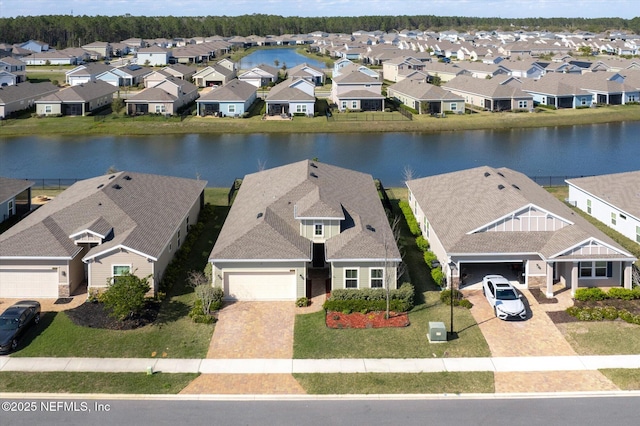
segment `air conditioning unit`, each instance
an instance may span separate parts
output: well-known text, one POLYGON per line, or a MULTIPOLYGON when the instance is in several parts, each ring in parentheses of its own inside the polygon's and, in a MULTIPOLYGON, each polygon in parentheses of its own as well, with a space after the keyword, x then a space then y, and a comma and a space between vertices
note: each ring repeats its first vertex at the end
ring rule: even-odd
POLYGON ((568 199, 567 197, 565 200, 565 202, 568 204, 573 207, 576 207, 577 205, 577 201, 568 199))
POLYGON ((447 341, 447 334, 444 322, 429 322, 429 328, 427 337, 428 337, 430 343, 445 342, 447 341))

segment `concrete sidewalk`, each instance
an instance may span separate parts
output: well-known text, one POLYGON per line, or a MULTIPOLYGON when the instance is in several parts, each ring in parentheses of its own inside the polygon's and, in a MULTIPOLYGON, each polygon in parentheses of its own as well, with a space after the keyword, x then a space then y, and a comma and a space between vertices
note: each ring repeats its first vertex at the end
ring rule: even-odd
POLYGON ((32 358, 0 357, 0 372, 15 371, 37 372, 56 371, 81 372, 145 372, 150 366, 154 372, 177 373, 228 374, 281 374, 304 373, 395 373, 488 371, 498 373, 513 372, 590 371, 606 368, 640 368, 640 355, 613 355, 609 356, 583 356, 454 358, 394 359, 208 359, 104 358, 32 358))

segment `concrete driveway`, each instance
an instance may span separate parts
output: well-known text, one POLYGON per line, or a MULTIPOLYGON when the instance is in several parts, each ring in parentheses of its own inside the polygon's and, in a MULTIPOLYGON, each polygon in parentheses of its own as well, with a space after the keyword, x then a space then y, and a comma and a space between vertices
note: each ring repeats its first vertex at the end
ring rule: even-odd
MULTIPOLYGON (((540 356, 577 356, 575 352, 548 316, 545 311, 563 309, 566 304, 548 305, 540 305, 529 290, 520 290, 526 300, 528 311, 528 318, 524 321, 503 321, 497 318, 481 290, 462 291, 474 305, 471 312, 488 344, 493 357, 540 356)), ((547 372, 495 373, 495 392, 556 392, 618 390, 616 386, 598 371, 545 371, 547 372)), ((549 362, 553 364, 552 357, 549 362)))

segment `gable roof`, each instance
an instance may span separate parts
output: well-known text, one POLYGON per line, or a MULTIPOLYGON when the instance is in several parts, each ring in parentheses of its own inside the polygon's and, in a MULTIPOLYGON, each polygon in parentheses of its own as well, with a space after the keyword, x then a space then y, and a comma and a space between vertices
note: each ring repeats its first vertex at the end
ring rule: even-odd
POLYGON ((206 181, 128 172, 119 172, 77 182, 52 200, 38 209, 0 236, 0 257, 58 258, 69 259, 75 257, 83 247, 74 244, 70 237, 80 231, 91 229, 97 234, 113 228, 111 239, 89 250, 83 259, 89 259, 99 254, 123 247, 142 254, 153 260, 157 259, 206 186, 206 181))
POLYGON ((568 184, 580 189, 624 211, 640 220, 640 170, 635 171, 572 179, 566 181, 568 184))
POLYGON ((463 75, 458 75, 451 80, 443 84, 442 87, 447 90, 464 92, 498 99, 526 98, 531 99, 531 95, 521 90, 519 86, 508 83, 512 77, 485 79, 481 79, 463 75))
POLYGON ((423 80, 416 80, 408 78, 389 86, 388 89, 395 91, 419 100, 441 100, 464 101, 463 97, 454 94, 437 86, 428 83, 423 80))
POLYGON ((195 102, 218 101, 235 101, 244 102, 249 99, 252 95, 256 93, 257 88, 253 85, 244 81, 234 79, 223 86, 215 88, 202 96, 195 102))
MULTIPOLYGON (((305 80, 289 78, 273 87, 269 92, 267 98, 267 102, 280 101, 305 101, 303 102, 315 101, 315 96, 311 95, 296 87, 298 85, 304 84, 312 86, 314 85, 305 80)), ((311 89, 313 93, 313 86, 311 89)))
POLYGON ((343 219, 340 234, 326 240, 325 247, 328 261, 357 259, 373 261, 386 258, 399 260, 400 256, 371 175, 321 163, 306 160, 245 176, 244 180, 210 256, 212 262, 230 260, 241 261, 260 260, 277 261, 290 260, 311 261, 312 241, 300 236, 300 222, 295 217, 343 219))
POLYGON ((431 227, 449 254, 537 253, 546 258, 562 256, 566 259, 581 259, 581 254, 570 254, 569 249, 592 239, 604 246, 614 248, 610 254, 604 254, 599 257, 632 260, 632 255, 525 175, 507 168, 495 168, 484 166, 471 169, 408 181, 406 184, 422 209, 431 227), (510 221, 518 214, 528 214, 532 212, 552 222, 546 230, 527 231, 512 227, 501 232, 487 232, 486 229, 497 229, 498 224, 510 221))
POLYGON ((56 92, 60 89, 49 82, 33 83, 27 81, 14 85, 0 87, 0 104, 7 104, 25 99, 32 99, 36 97, 45 96, 56 92))
POLYGON ((56 103, 69 102, 82 102, 94 99, 103 96, 112 94, 118 91, 118 88, 106 82, 98 80, 80 84, 62 89, 57 92, 37 100, 36 103, 43 103, 52 102, 56 103))
POLYGON ((14 179, 0 176, 0 204, 5 202, 25 190, 33 186, 35 182, 19 179, 14 179))

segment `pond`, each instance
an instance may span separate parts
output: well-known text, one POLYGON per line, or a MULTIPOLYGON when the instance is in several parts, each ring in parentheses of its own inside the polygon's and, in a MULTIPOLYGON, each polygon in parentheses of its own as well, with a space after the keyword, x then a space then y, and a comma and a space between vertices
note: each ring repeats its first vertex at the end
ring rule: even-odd
POLYGON ((320 69, 327 68, 323 62, 308 58, 296 52, 295 48, 267 48, 265 49, 259 49, 244 57, 240 60, 239 67, 242 70, 247 70, 261 64, 265 64, 274 67, 279 68, 286 64, 286 68, 292 68, 302 63, 306 63, 320 69), (278 65, 276 66, 274 61, 278 60, 278 65))

